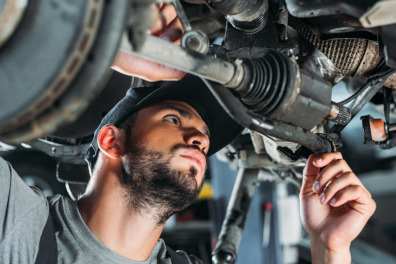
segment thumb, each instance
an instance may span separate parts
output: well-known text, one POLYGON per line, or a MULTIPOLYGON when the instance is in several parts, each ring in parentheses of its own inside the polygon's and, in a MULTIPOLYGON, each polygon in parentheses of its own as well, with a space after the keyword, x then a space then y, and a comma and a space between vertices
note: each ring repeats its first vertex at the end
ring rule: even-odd
POLYGON ((303 180, 301 190, 302 193, 309 192, 313 191, 312 190, 312 187, 320 171, 320 168, 316 167, 313 163, 313 162, 317 157, 317 156, 313 154, 309 156, 309 157, 303 172, 303 180))

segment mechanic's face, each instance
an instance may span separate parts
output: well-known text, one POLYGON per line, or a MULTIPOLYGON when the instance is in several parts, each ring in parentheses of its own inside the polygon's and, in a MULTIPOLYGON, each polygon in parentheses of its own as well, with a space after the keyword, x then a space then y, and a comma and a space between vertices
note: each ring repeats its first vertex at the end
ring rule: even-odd
POLYGON ((206 125, 194 108, 184 102, 178 101, 170 101, 170 100, 151 105, 140 110, 132 133, 132 141, 152 151, 158 151, 164 154, 164 159, 169 159, 171 168, 180 171, 188 171, 195 170, 197 184, 200 185, 203 179, 206 167, 206 156, 209 146, 209 133, 206 125))
POLYGON ((198 195, 203 180, 206 167, 206 156, 209 146, 208 128, 197 112, 189 104, 178 101, 165 101, 151 105, 140 110, 132 130, 131 138, 126 147, 126 153, 123 159, 123 182, 128 189, 130 204, 135 210, 149 210, 159 206, 163 212, 159 212, 159 223, 163 222, 171 214, 188 206, 198 195))

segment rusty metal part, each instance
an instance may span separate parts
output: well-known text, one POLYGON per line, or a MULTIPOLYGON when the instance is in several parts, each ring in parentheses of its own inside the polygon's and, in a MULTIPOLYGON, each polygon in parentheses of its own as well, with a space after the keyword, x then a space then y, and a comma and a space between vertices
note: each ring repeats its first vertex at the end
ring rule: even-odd
POLYGON ((332 121, 337 124, 344 125, 346 125, 350 122, 351 118, 351 113, 348 108, 347 108, 344 106, 337 103, 332 102, 331 106, 331 110, 329 115, 327 118, 327 119, 332 121))
POLYGON ((377 67, 381 60, 381 58, 379 55, 379 51, 378 44, 372 41, 368 41, 368 43, 366 51, 362 59, 360 64, 355 73, 355 76, 365 78, 367 78, 369 73, 377 67))
POLYGON ((28 0, 7 0, 0 5, 0 47, 8 40, 16 29, 22 19, 23 15, 28 3, 28 0))
POLYGON ((332 119, 337 118, 335 117, 339 114, 340 110, 339 105, 337 104, 332 104, 330 113, 328 119, 332 119))
POLYGON ((245 169, 241 168, 238 173, 227 209, 226 215, 223 223, 216 247, 212 253, 212 261, 216 264, 228 264, 235 263, 239 246, 242 238, 242 234, 251 202, 258 182, 258 169, 245 169))
MULTIPOLYGON (((101 17, 104 1, 90 0, 87 5, 87 9, 81 31, 75 41, 74 50, 69 57, 58 74, 35 102, 31 104, 29 108, 25 109, 24 114, 21 115, 1 125, 0 130, 1 132, 8 131, 28 121, 48 107, 64 92, 76 75, 85 61, 89 51, 93 44, 97 31, 101 17)), ((36 127, 34 130, 36 135, 44 135, 46 131, 41 127, 36 127)))
MULTIPOLYGON (((376 68, 383 58, 381 57, 380 57, 378 44, 372 41, 368 41, 368 43, 366 51, 359 66, 354 75, 354 76, 367 79, 372 72, 373 74, 373 70, 376 68)), ((389 88, 396 89, 396 72, 395 74, 391 75, 385 83, 384 86, 385 86, 389 88)))
POLYGON ((321 40, 314 32, 313 30, 299 19, 294 18, 290 17, 289 21, 289 25, 296 29, 300 33, 310 42, 330 59, 343 76, 353 76, 359 66, 366 51, 368 43, 368 40, 364 39, 354 38, 341 38, 325 40, 321 40))
MULTIPOLYGON (((322 77, 327 78, 331 77, 335 84, 344 77, 359 77, 367 79, 372 72, 378 65, 382 59, 379 54, 378 44, 370 40, 354 38, 352 39, 337 39, 323 40, 319 39, 311 28, 296 18, 290 17, 290 25, 298 31, 319 50, 335 65, 336 71, 327 67, 329 72, 322 77)), ((391 88, 396 89, 396 73, 389 77, 384 86, 391 88)))
POLYGON ((366 115, 361 117, 364 133, 364 143, 366 144, 370 144, 382 142, 388 139, 386 124, 382 119, 373 119, 370 115, 366 115))
POLYGON ((386 132, 385 125, 384 121, 381 119, 371 119, 370 122, 370 127, 372 140, 376 142, 380 142, 386 140, 387 138, 386 132))
POLYGON ((396 73, 392 75, 391 75, 385 83, 384 86, 385 86, 389 88, 396 89, 396 73))

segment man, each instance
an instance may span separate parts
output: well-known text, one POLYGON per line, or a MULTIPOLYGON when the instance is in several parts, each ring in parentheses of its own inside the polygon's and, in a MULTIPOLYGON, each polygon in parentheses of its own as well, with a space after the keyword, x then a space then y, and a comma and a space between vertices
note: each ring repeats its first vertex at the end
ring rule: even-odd
MULTIPOLYGON (((49 203, 37 189, 27 187, 4 159, 0 161, 0 263, 177 263, 200 263, 197 259, 183 252, 173 253, 159 238, 166 220, 171 214, 184 208, 194 200, 201 187, 206 167, 206 157, 223 147, 240 133, 241 128, 230 119, 205 87, 198 79, 189 76, 178 82, 171 83, 157 90, 150 88, 139 88, 129 91, 126 97, 104 118, 96 131, 92 146, 86 156, 92 175, 86 192, 77 203, 60 196, 53 197, 49 203)), ((375 209, 375 204, 368 192, 338 153, 329 153, 319 157, 311 156, 306 166, 300 198, 303 223, 312 240, 312 255, 314 263, 351 263, 349 248, 351 242, 360 232, 375 209)), ((120 56, 117 64, 122 71, 124 59, 130 57, 120 56)), ((183 73, 171 71, 170 75, 176 74, 177 80, 183 73)))
MULTIPOLYGON (((86 192, 78 202, 57 195, 49 203, 38 190, 28 188, 5 161, 0 161, 0 232, 1 236, 0 263, 171 263, 170 255, 163 241, 159 239, 166 220, 170 215, 188 206, 196 197, 202 184, 206 166, 206 156, 212 154, 230 142, 242 130, 226 114, 216 102, 206 87, 196 78, 187 75, 182 81, 171 83, 159 89, 147 88, 137 88, 129 91, 126 97, 106 115, 96 132, 91 148, 87 154, 92 176, 86 192)), ((303 224, 311 237, 313 263, 351 263, 349 248, 351 242, 360 232, 375 209, 375 204, 369 193, 350 169, 339 153, 331 153, 317 157, 313 155, 309 158, 304 174, 304 181, 300 197, 303 224)), ((177 255, 189 263, 200 263, 194 257, 189 257, 182 251, 177 255)))

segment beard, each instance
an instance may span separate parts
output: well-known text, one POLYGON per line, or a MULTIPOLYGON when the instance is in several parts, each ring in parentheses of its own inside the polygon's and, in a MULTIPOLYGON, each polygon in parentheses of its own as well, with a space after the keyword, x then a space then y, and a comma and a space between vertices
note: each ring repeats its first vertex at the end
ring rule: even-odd
POLYGON ((197 197, 202 187, 203 183, 199 186, 196 181, 197 170, 193 165, 187 170, 178 170, 171 167, 171 160, 175 155, 176 151, 183 148, 190 149, 200 149, 196 146, 184 145, 177 145, 173 147, 168 158, 161 152, 147 149, 146 147, 137 145, 132 143, 127 143, 126 153, 122 160, 123 164, 120 177, 120 181, 125 190, 125 197, 128 207, 138 214, 149 214, 154 216, 157 224, 161 225, 174 213, 184 209, 192 203, 197 197))

